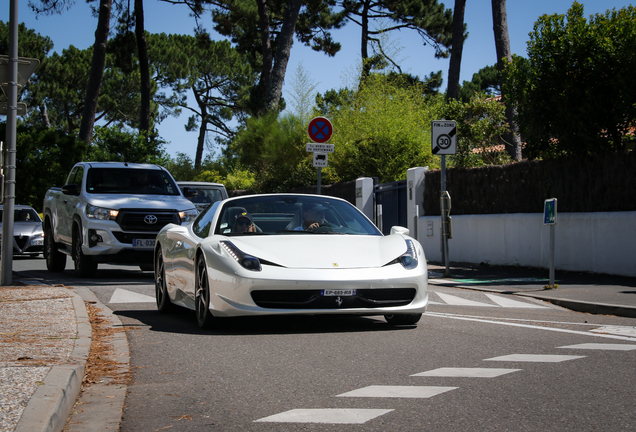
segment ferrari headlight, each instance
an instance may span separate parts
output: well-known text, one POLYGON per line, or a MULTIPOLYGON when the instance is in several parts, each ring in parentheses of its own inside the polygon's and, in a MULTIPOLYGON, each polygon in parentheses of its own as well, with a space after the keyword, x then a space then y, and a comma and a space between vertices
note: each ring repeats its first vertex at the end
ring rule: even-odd
POLYGON ((88 205, 86 208, 86 214, 89 219, 108 220, 115 220, 118 214, 118 210, 116 210, 99 207, 92 205, 88 205))
POLYGON ((253 256, 246 254, 239 249, 232 243, 229 241, 219 241, 220 244, 227 253, 233 258, 243 267, 248 270, 255 271, 261 271, 261 265, 259 259, 253 256))
POLYGON ((418 266, 418 262, 417 253, 415 249, 415 246, 412 240, 406 238, 407 251, 399 257, 392 261, 387 264, 388 265, 399 263, 406 269, 408 270, 416 268, 418 266))
POLYGON ((198 211, 195 209, 190 209, 192 210, 181 211, 180 210, 179 215, 181 222, 181 223, 185 223, 193 221, 198 215, 198 211))

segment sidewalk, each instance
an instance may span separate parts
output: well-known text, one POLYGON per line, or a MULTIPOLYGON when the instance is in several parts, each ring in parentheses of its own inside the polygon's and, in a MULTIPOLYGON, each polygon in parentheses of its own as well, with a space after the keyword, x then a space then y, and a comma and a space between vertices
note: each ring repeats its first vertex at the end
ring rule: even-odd
MULTIPOLYGON (((107 307, 101 304, 89 289, 73 289, 62 286, 28 286, 29 280, 22 286, 0 287, 0 432, 58 432, 66 426, 66 432, 118 430, 126 391, 126 378, 129 372, 129 363, 127 339, 120 321, 107 307), (106 336, 104 340, 109 347, 106 375, 95 376, 90 370, 93 365, 90 358, 91 344, 102 336, 91 334, 90 314, 95 316, 96 312, 106 336), (82 380, 89 380, 92 384, 82 391, 82 380), (82 409, 90 403, 90 413, 82 409), (81 392, 78 404, 74 406, 81 392)), ((451 263, 449 277, 445 278, 446 267, 439 263, 429 263, 429 283, 431 291, 438 285, 534 297, 580 312, 636 317, 636 278, 556 271, 556 289, 543 289, 549 282, 548 270, 451 263)), ((103 349, 102 343, 92 349, 103 349)))
POLYGON ((549 284, 549 270, 506 266, 481 266, 476 264, 454 263, 449 264, 450 277, 444 277, 447 268, 441 263, 429 263, 429 286, 439 285, 484 291, 527 296, 550 302, 574 311, 598 314, 636 318, 636 278, 555 270, 555 289, 545 289, 549 284))
POLYGON ((37 432, 60 431, 66 426, 67 431, 89 431, 118 430, 126 390, 125 385, 108 385, 119 382, 111 376, 128 375, 128 349, 126 337, 121 329, 121 322, 87 289, 76 290, 61 286, 38 286, 22 285, 17 281, 16 286, 0 287, 0 432, 37 432), (91 321, 85 300, 89 303, 93 315, 92 319, 109 327, 108 338, 97 338, 92 334, 91 321), (97 349, 104 357, 108 357, 109 373, 100 374, 99 367, 90 357, 97 349), (82 401, 87 399, 92 405, 90 423, 82 417, 82 401), (91 346, 96 340, 104 341, 108 348, 91 346), (87 391, 81 387, 83 382, 92 382, 87 391), (81 392, 79 403, 75 405, 81 392))

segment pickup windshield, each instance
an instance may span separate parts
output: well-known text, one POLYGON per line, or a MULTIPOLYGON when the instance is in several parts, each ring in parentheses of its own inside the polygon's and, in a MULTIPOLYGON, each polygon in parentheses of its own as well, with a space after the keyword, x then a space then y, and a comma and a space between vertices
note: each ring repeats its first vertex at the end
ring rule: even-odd
POLYGON ((119 194, 140 194, 163 195, 180 195, 180 191, 172 179, 165 171, 150 169, 110 168, 91 168, 88 172, 86 189, 88 193, 119 194))

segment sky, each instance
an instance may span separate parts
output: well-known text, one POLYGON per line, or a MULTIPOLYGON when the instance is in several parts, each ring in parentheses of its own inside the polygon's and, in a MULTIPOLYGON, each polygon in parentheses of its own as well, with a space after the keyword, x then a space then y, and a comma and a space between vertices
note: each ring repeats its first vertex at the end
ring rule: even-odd
MULTIPOLYGON (((332 33, 334 39, 342 44, 342 49, 333 57, 313 51, 296 40, 292 48, 282 95, 290 102, 290 82, 299 67, 309 75, 317 94, 350 85, 360 62, 360 27, 350 22, 343 28, 332 33)), ((19 0, 18 20, 42 35, 50 37, 54 44, 53 51, 60 53, 71 45, 83 50, 93 44, 97 18, 93 17, 85 0, 76 0, 75 4, 60 15, 37 16, 29 9, 27 0, 19 0)), ((460 82, 471 80, 474 73, 485 67, 496 64, 491 0, 467 0, 465 14, 468 36, 463 49, 460 82)), ((510 0, 506 3, 511 53, 526 57, 526 49, 529 36, 537 19, 544 14, 565 14, 574 0, 510 0)), ((449 59, 435 59, 433 47, 422 45, 421 37, 410 31, 392 32, 391 43, 396 51, 403 72, 423 78, 433 72, 441 70, 444 81, 442 89, 446 88, 449 59)), ((189 9, 182 5, 175 5, 155 0, 145 0, 145 21, 146 31, 153 33, 182 34, 194 34, 195 20, 189 16, 189 9)), ((183 114, 178 118, 167 118, 158 127, 160 136, 169 143, 163 148, 173 157, 180 153, 185 153, 194 161, 198 132, 187 132, 184 127, 187 121, 187 115, 183 114)), ((585 17, 613 8, 619 9, 631 4, 623 0, 579 0, 584 6, 585 17)), ((8 22, 10 1, 3 1, 0 10, 0 20, 8 22)), ((200 23, 214 36, 212 18, 205 15, 200 23)), ((452 8, 455 2, 449 0, 444 3, 447 8, 452 8)), ((204 155, 210 153, 206 148, 204 155)))

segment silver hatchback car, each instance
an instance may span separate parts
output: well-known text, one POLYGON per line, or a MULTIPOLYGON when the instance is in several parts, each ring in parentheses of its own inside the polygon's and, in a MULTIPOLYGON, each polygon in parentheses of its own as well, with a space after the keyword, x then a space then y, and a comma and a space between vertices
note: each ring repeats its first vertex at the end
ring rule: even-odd
MULTIPOLYGON (((14 205, 14 212, 13 249, 13 255, 27 255, 36 256, 43 252, 43 234, 42 221, 39 215, 32 207, 25 205, 14 205)), ((3 211, 1 204, 0 207, 0 238, 1 240, 2 230, 1 231, 3 211)))

